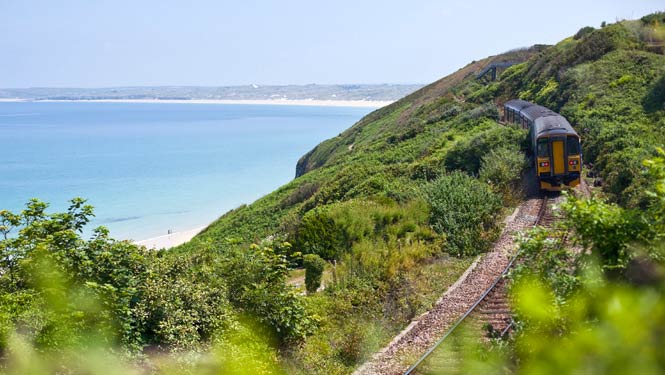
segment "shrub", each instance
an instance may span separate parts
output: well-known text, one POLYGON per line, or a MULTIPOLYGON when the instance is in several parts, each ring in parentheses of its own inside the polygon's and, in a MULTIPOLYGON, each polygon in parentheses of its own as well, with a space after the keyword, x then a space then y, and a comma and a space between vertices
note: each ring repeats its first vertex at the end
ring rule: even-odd
POLYGON ((303 253, 310 253, 315 254, 327 260, 339 259, 343 247, 344 235, 341 230, 330 216, 325 208, 317 208, 305 214, 297 230, 295 242, 296 248, 303 253))
POLYGON ((506 203, 507 203, 516 196, 523 172, 526 166, 524 155, 520 152, 506 148, 501 148, 490 151, 487 155, 482 158, 479 173, 479 179, 490 184, 495 191, 502 194, 506 203))
POLYGON ((139 318, 137 324, 141 329, 141 333, 147 345, 167 350, 178 350, 195 348, 235 322, 230 304, 226 297, 228 292, 223 282, 210 268, 200 266, 211 261, 211 254, 202 254, 197 256, 168 259, 161 257, 154 258, 142 289, 141 299, 137 303, 136 314, 139 318))
POLYGON ((448 120, 458 115, 463 109, 458 105, 452 104, 454 105, 449 105, 443 106, 432 112, 426 120, 426 124, 433 124, 440 121, 448 120))
POLYGON ((344 333, 338 343, 338 350, 337 354, 344 363, 349 366, 356 364, 361 360, 365 343, 365 333, 366 327, 360 324, 356 323, 354 324, 350 324, 344 328, 344 333))
POLYGON ((281 205, 282 209, 304 201, 308 199, 312 196, 317 192, 319 188, 319 184, 315 183, 305 182, 300 185, 288 196, 282 201, 281 205))
POLYGON ((499 112, 495 104, 491 102, 479 106, 461 115, 463 120, 477 120, 483 118, 487 118, 493 120, 499 120, 499 112))
POLYGON ((652 112, 661 111, 665 110, 665 73, 659 78, 655 82, 650 88, 648 92, 645 96, 643 100, 643 106, 647 112, 652 112))
POLYGON ((288 273, 288 264, 285 257, 275 252, 273 248, 252 244, 249 249, 242 247, 231 247, 223 249, 224 253, 218 260, 217 276, 226 282, 229 291, 228 296, 232 304, 256 317, 259 321, 273 328, 280 339, 284 341, 299 341, 314 330, 315 321, 305 310, 304 303, 293 289, 285 284, 286 277, 288 273))
POLYGON ((663 24, 665 24, 665 12, 659 11, 661 12, 655 12, 644 16, 640 19, 644 25, 663 24))
POLYGON ((592 250, 593 254, 597 255, 607 269, 623 268, 630 258, 626 248, 630 242, 639 239, 638 234, 645 232, 645 223, 639 219, 641 213, 631 210, 626 210, 616 205, 607 203, 595 197, 588 200, 579 200, 571 196, 563 206, 566 216, 566 220, 569 227, 574 229, 579 236, 584 247, 592 250))
POLYGON ((136 324, 136 308, 146 276, 146 253, 144 249, 125 241, 116 241, 109 238, 107 230, 101 227, 94 230, 92 239, 88 241, 81 238, 81 232, 93 215, 93 208, 80 198, 74 198, 67 212, 50 214, 46 213, 48 204, 33 198, 19 215, 5 210, 0 211, 0 267, 0 305, 23 307, 6 310, 4 306, 0 306, 0 316, 4 315, 1 331, 7 332, 17 325, 32 333, 32 339, 43 347, 55 348, 75 343, 88 333, 95 332, 110 340, 116 340, 131 349, 137 349, 140 345, 136 324), (19 229, 17 236, 7 236, 11 231, 19 229))
POLYGON ((430 223, 435 231, 446 235, 450 252, 459 255, 474 255, 487 250, 494 239, 496 216, 501 207, 500 198, 491 191, 487 185, 458 171, 441 177, 424 188, 425 194, 431 206, 430 223))
MULTIPOLYGON (((499 84, 495 82, 490 84, 489 84, 478 90, 468 95, 467 101, 475 103, 485 103, 489 102, 494 99, 496 95, 499 88, 499 84)), ((499 116, 498 111, 490 116, 490 117, 498 120, 499 116)))
POLYGON ((523 130, 507 127, 503 127, 495 126, 467 139, 458 142, 446 156, 444 163, 447 170, 462 170, 472 174, 477 174, 480 168, 481 160, 487 153, 494 149, 501 148, 508 148, 516 151, 523 147, 525 142, 526 136, 523 130))
POLYGON ((307 254, 303 256, 303 263, 305 270, 305 282, 307 293, 315 293, 321 284, 322 275, 325 267, 326 262, 322 258, 315 254, 307 254))
POLYGON ((573 39, 575 40, 578 40, 589 34, 595 30, 595 28, 590 26, 586 26, 582 28, 574 35, 573 39))

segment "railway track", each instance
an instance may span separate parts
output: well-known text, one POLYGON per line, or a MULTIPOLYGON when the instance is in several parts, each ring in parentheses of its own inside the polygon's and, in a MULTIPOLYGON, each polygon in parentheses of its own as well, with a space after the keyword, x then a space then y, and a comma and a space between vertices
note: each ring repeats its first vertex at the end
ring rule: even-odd
MULTIPOLYGON (((501 274, 471 307, 448 330, 432 347, 404 372, 404 375, 415 374, 453 374, 461 372, 461 362, 465 354, 463 348, 469 348, 469 344, 477 345, 479 341, 505 337, 509 334, 513 326, 512 315, 507 294, 507 281, 505 277, 519 257, 519 253, 514 255, 501 274)), ((550 227, 556 219, 552 210, 552 204, 560 200, 559 196, 552 198, 546 195, 541 200, 539 212, 532 226, 550 227)))

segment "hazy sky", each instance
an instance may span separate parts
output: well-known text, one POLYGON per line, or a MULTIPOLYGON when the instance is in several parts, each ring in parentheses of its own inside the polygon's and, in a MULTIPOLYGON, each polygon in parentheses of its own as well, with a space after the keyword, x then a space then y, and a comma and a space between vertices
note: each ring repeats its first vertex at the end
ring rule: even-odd
POLYGON ((615 0, 601 1, 579 0, 522 1, 336 0, 329 1, 193 0, 110 0, 60 0, 0 0, 0 87, 89 87, 143 85, 203 85, 343 83, 427 83, 454 71, 471 61, 519 47, 540 43, 556 43, 586 25, 598 27, 602 21, 613 22, 618 19, 637 18, 665 7, 662 0, 615 0))

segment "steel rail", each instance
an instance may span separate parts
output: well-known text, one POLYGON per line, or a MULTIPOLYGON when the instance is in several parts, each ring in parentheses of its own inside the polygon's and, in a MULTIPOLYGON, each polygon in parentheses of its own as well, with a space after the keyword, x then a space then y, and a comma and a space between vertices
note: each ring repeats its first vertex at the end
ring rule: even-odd
MULTIPOLYGON (((503 279, 510 269, 521 253, 518 251, 512 258, 509 263, 504 269, 500 275, 472 306, 455 322, 453 326, 448 329, 442 338, 441 338, 409 368, 404 373, 404 375, 409 375, 433 353, 455 330, 483 301, 494 289, 499 282, 503 279)), ((536 221, 534 225, 539 225, 546 212, 548 198, 546 194, 543 198, 536 221)), ((512 318, 510 324, 502 331, 501 336, 504 336, 513 324, 512 318)))

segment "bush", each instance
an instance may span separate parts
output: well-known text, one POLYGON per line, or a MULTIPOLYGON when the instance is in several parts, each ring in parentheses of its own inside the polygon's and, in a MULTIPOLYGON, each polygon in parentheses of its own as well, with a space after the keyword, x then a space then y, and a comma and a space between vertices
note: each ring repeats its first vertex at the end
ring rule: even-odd
POLYGON ((344 238, 344 234, 341 229, 337 226, 324 207, 315 209, 305 214, 297 230, 295 241, 296 249, 305 254, 308 253, 316 254, 322 258, 329 260, 338 259, 343 251, 344 238))
POLYGON ((491 102, 479 106, 461 115, 463 120, 477 120, 483 118, 487 118, 493 120, 499 120, 499 112, 495 104, 491 102))
POLYGON ((663 24, 665 24, 665 12, 659 11, 661 12, 655 12, 644 16, 640 19, 644 25, 663 24))
POLYGON ((612 269, 625 267, 629 259, 627 247, 630 242, 639 238, 637 234, 645 232, 645 223, 640 219, 640 213, 632 210, 626 210, 616 205, 607 203, 595 197, 587 200, 579 200, 570 196, 566 203, 562 206, 565 212, 568 226, 574 229, 581 239, 582 245, 600 258, 605 267, 612 269))
POLYGON ((306 289, 308 293, 315 293, 321 284, 322 275, 325 267, 326 262, 322 258, 315 254, 307 254, 303 256, 303 264, 306 272, 305 275, 305 281, 306 289))
POLYGON ((496 217, 501 207, 501 199, 491 191, 487 185, 460 172, 456 172, 448 175, 444 175, 424 188, 425 194, 431 206, 430 223, 435 231, 446 235, 450 252, 459 255, 474 255, 486 251, 494 240, 496 217))
POLYGON ((0 267, 0 316, 4 315, 1 331, 8 332, 17 325, 32 333, 30 338, 43 347, 54 348, 74 344, 84 336, 94 332, 134 350, 141 346, 140 335, 137 329, 137 301, 141 298, 146 276, 147 253, 144 249, 125 241, 116 241, 109 238, 107 230, 102 227, 95 229, 91 240, 87 241, 81 238, 81 232, 93 215, 93 208, 80 198, 74 198, 67 212, 50 214, 46 213, 48 204, 33 198, 19 215, 5 210, 0 211, 0 267), (19 229, 17 236, 7 236, 11 231, 19 229))
POLYGON ((395 240, 406 238, 413 240, 429 240, 432 236, 427 224, 428 207, 421 199, 415 199, 400 205, 386 197, 375 197, 374 200, 353 200, 337 203, 312 210, 305 215, 294 237, 295 248, 304 254, 313 253, 327 260, 339 260, 345 254, 350 252, 353 246, 364 240, 390 236, 394 236, 395 240))
POLYGON ((319 188, 319 183, 314 183, 306 182, 301 184, 288 196, 281 202, 281 207, 284 208, 303 202, 313 196, 317 192, 319 188))
POLYGON ((525 131, 509 127, 505 127, 493 126, 493 127, 464 140, 458 142, 446 156, 444 163, 447 170, 462 170, 472 174, 477 174, 480 168, 481 160, 487 153, 494 149, 503 148, 511 149, 516 151, 523 147, 526 139, 525 131))
POLYGON ((228 291, 224 282, 211 268, 201 266, 213 261, 213 254, 203 254, 187 257, 176 257, 172 259, 156 256, 152 259, 147 278, 141 287, 142 295, 136 306, 137 323, 145 344, 157 348, 168 350, 190 350, 196 348, 235 323, 235 319, 232 308, 227 298, 228 291))
POLYGON ((595 28, 590 26, 586 26, 582 28, 574 35, 573 39, 575 40, 578 40, 589 34, 595 30, 595 28))
POLYGON ((288 273, 288 264, 285 257, 276 253, 271 247, 262 247, 254 244, 248 249, 241 247, 224 249, 223 257, 217 260, 218 266, 215 271, 219 279, 224 280, 229 289, 228 297, 231 303, 237 308, 249 313, 261 322, 273 328, 278 338, 283 342, 296 342, 313 332, 316 324, 316 319, 308 314, 305 308, 304 302, 291 287, 285 284, 286 277, 288 273))
POLYGON ((526 166, 524 155, 518 151, 505 148, 501 148, 490 151, 481 161, 481 165, 479 173, 479 179, 490 184, 495 191, 502 194, 506 203, 513 199, 517 195, 522 174, 526 166))

